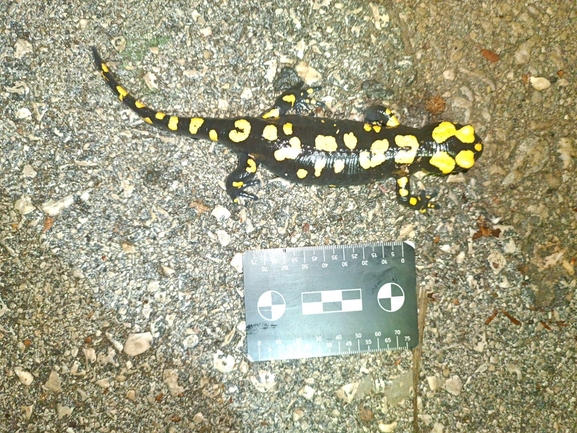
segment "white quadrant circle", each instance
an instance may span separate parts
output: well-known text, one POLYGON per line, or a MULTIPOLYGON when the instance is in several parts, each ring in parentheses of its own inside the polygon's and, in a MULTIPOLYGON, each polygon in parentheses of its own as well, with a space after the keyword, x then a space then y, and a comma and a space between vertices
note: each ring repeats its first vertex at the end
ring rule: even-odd
POLYGON ((259 298, 257 303, 257 307, 259 315, 264 319, 268 321, 276 321, 282 317, 286 309, 286 302, 283 296, 279 292, 275 291, 267 291, 262 294, 259 298))
POLYGON ((379 290, 377 295, 379 306, 385 311, 390 312, 394 312, 400 309, 403 305, 405 300, 405 296, 404 291, 401 286, 395 283, 385 283, 379 290))

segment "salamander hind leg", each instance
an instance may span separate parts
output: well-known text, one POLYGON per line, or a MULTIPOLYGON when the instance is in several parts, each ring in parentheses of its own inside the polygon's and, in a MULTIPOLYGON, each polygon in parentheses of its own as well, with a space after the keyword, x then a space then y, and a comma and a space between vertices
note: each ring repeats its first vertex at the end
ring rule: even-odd
POLYGON ((403 175, 396 178, 396 189, 397 201, 401 204, 415 210, 425 213, 431 209, 438 209, 438 205, 429 201, 437 195, 435 192, 429 193, 422 191, 418 194, 411 194, 410 179, 408 175, 403 175))
POLYGON ((238 164, 235 170, 228 175, 226 179, 226 188, 227 192, 234 202, 238 203, 240 197, 256 200, 257 199, 256 195, 246 191, 247 187, 258 185, 260 182, 255 176, 258 166, 258 164, 256 160, 248 154, 244 153, 238 154, 238 164))
POLYGON ((374 105, 369 107, 365 111, 365 122, 373 124, 379 124, 390 128, 394 127, 399 126, 400 123, 397 118, 390 109, 385 107, 381 105, 374 105))
POLYGON ((314 92, 320 89, 320 87, 306 87, 303 82, 299 82, 294 86, 282 93, 275 101, 274 105, 263 113, 260 117, 267 119, 273 119, 287 114, 291 111, 298 115, 303 115, 316 116, 316 110, 325 108, 325 104, 313 97, 314 92))

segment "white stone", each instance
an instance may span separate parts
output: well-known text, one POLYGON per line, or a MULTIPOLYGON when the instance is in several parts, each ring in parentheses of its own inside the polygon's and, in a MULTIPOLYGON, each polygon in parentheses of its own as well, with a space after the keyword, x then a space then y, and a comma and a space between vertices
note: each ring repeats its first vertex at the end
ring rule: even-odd
POLYGON ((340 389, 336 391, 336 394, 339 399, 343 400, 347 403, 351 403, 353 400, 355 396, 358 389, 359 384, 360 383, 356 382, 355 383, 351 383, 343 385, 340 389))
POLYGON ((231 355, 224 356, 223 352, 217 351, 213 356, 213 364, 214 368, 222 373, 229 373, 233 371, 235 366, 235 358, 231 355))
POLYGON ((432 431, 431 429, 431 433, 443 433, 444 431, 444 425, 440 423, 436 422, 434 425, 432 431))
POLYGON ((395 429, 397 425, 397 422, 395 421, 392 423, 386 424, 382 422, 379 422, 378 427, 380 432, 389 433, 394 432, 395 429))
POLYGON ((174 396, 182 395, 184 392, 184 388, 178 384, 178 371, 174 369, 168 369, 163 372, 163 379, 164 383, 168 386, 169 392, 174 396))
POLYGON ((305 386, 299 390, 298 394, 307 400, 311 400, 313 397, 316 391, 315 389, 308 385, 305 386))
POLYGON ((25 107, 20 109, 15 113, 15 117, 19 120, 22 120, 31 118, 32 114, 30 110, 27 108, 25 107))
POLYGON ((14 204, 15 209, 22 215, 25 215, 30 213, 35 210, 35 206, 32 203, 31 197, 27 196, 22 196, 21 198, 16 200, 14 204))
POLYGON ((540 91, 548 88, 551 86, 551 82, 547 79, 543 77, 535 77, 531 76, 530 78, 530 82, 531 84, 535 89, 540 91))
POLYGON ((273 389, 276 385, 274 373, 269 372, 264 370, 259 370, 258 377, 253 376, 250 378, 251 382, 259 392, 267 392, 273 389))
POLYGON ((69 195, 59 200, 50 200, 46 202, 41 205, 41 210, 50 216, 55 216, 59 214, 63 210, 73 204, 74 200, 72 195, 69 195))
POLYGON ((222 206, 219 205, 215 206, 215 207, 211 213, 211 215, 215 217, 217 220, 221 221, 229 219, 231 215, 230 211, 226 208, 222 206))
POLYGON ((44 387, 49 390, 55 392, 62 392, 61 383, 59 375, 56 371, 51 371, 51 372, 47 381, 45 382, 44 387))
POLYGON ((235 253, 230 263, 233 268, 239 273, 243 273, 243 254, 241 253, 235 253))
POLYGON ((457 376, 455 375, 448 379, 447 379, 444 386, 446 391, 453 395, 457 396, 461 393, 463 385, 461 379, 457 376))
POLYGON ((436 376, 430 376, 426 378, 430 389, 432 390, 430 391, 435 391, 442 387, 442 381, 436 376))
POLYGON ((27 386, 28 386, 33 382, 34 378, 32 374, 27 371, 24 370, 20 367, 16 367, 15 366, 14 371, 21 383, 27 386))
POLYGON ((231 237, 226 231, 222 230, 217 230, 216 233, 219 243, 223 246, 227 246, 229 245, 231 241, 231 237))
POLYGON ((136 356, 145 352, 151 347, 153 340, 152 334, 149 331, 144 333, 130 334, 124 345, 124 352, 130 356, 136 356))
POLYGON ((293 417, 292 415, 293 421, 294 422, 296 422, 300 420, 304 416, 305 412, 302 408, 296 408, 293 412, 293 417))

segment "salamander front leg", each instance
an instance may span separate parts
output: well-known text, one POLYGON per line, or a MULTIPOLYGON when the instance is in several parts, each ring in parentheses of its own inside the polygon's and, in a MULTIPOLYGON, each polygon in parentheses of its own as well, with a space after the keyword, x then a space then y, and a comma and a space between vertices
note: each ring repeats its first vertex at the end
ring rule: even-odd
POLYGON ((385 107, 381 105, 375 105, 368 107, 365 111, 365 119, 366 123, 379 124, 390 128, 398 126, 400 123, 397 118, 390 109, 385 107))
POLYGON ((245 191, 246 188, 251 186, 258 185, 260 182, 255 176, 258 166, 257 162, 251 155, 244 153, 240 153, 238 156, 238 163, 237 168, 228 175, 226 179, 226 191, 235 203, 239 203, 239 197, 247 198, 255 200, 258 199, 256 195, 245 191))
POLYGON ((422 191, 417 195, 411 194, 410 180, 408 175, 404 175, 396 178, 396 190, 397 200, 400 204, 421 212, 421 213, 425 213, 430 209, 438 209, 438 207, 435 203, 431 203, 430 200, 436 196, 436 193, 427 193, 422 191))
POLYGON ((305 87, 303 82, 299 82, 294 86, 281 94, 275 101, 274 105, 260 116, 265 119, 273 119, 286 114, 291 111, 298 115, 304 115, 315 116, 318 108, 324 108, 325 104, 313 97, 313 93, 321 87, 305 87))

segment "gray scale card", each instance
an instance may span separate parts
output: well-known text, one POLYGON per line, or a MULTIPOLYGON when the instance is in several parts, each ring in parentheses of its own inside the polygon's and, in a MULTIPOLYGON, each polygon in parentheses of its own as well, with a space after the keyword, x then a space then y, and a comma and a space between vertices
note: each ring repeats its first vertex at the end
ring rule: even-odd
POLYGON ((258 361, 340 355, 396 349, 413 349, 418 343, 416 278, 414 245, 410 242, 396 242, 357 245, 292 248, 246 251, 243 256, 247 342, 249 360, 258 361))

